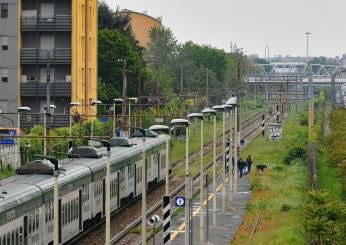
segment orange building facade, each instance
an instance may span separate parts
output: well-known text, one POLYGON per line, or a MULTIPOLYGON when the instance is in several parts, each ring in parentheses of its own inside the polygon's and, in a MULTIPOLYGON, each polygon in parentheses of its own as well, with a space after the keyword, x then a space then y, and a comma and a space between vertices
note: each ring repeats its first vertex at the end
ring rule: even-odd
POLYGON ((162 27, 161 18, 162 17, 156 18, 152 17, 146 14, 147 13, 142 13, 131 11, 126 9, 121 11, 121 13, 127 14, 130 16, 131 20, 131 26, 135 37, 139 42, 141 47, 147 48, 150 41, 149 33, 152 28, 161 27, 162 27))

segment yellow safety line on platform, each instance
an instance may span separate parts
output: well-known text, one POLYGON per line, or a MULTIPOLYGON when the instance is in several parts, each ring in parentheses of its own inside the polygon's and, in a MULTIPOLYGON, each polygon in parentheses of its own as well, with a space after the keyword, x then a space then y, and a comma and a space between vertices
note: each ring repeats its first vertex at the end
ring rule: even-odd
MULTIPOLYGON (((172 240, 176 238, 177 237, 179 233, 184 232, 183 230, 185 229, 185 222, 183 222, 178 228, 177 230, 172 232, 171 237, 172 240)), ((201 205, 193 212, 192 217, 194 217, 199 213, 201 209, 201 205)), ((222 183, 216 188, 216 192, 217 192, 223 187, 224 183, 222 183)), ((208 196, 208 202, 215 197, 213 193, 208 196)), ((206 205, 207 201, 205 200, 202 205, 204 207, 206 205)), ((227 184, 228 178, 225 181, 227 184)))

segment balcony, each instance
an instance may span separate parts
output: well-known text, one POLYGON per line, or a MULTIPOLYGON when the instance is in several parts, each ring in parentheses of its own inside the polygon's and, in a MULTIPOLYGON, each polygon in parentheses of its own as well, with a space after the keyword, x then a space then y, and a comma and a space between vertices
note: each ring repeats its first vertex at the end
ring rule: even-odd
MULTIPOLYGON (((24 97, 45 97, 46 95, 47 87, 47 83, 43 82, 35 81, 30 81, 26 82, 21 82, 21 96, 24 97)), ((50 85, 50 90, 51 96, 60 97, 70 97, 71 95, 71 84, 70 82, 62 81, 52 81, 50 85)))
MULTIPOLYGON (((26 128, 31 128, 39 124, 43 124, 43 116, 42 114, 34 113, 29 113, 21 115, 21 127, 26 128)), ((55 114, 50 117, 50 123, 51 127, 65 127, 69 126, 69 121, 70 119, 68 114, 55 114)))
POLYGON ((58 48, 52 49, 50 50, 50 54, 48 57, 48 50, 33 48, 22 48, 21 51, 21 64, 47 64, 48 62, 48 58, 49 56, 50 63, 53 64, 71 64, 71 49, 67 48, 58 48))
POLYGON ((35 16, 26 17, 28 16, 22 16, 21 21, 21 31, 71 31, 71 15, 57 15, 52 18, 47 18, 35 16))

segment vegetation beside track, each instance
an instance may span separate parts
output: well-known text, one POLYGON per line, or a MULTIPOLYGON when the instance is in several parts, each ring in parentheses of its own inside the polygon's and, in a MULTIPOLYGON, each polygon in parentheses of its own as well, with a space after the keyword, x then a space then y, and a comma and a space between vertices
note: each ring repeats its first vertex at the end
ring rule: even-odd
POLYGON ((304 162, 305 154, 301 150, 305 147, 307 136, 307 129, 306 120, 299 113, 291 112, 288 121, 284 124, 282 141, 276 142, 269 141, 267 137, 259 137, 247 146, 242 155, 244 159, 250 153, 254 161, 253 170, 251 174, 251 187, 253 194, 251 201, 247 205, 248 212, 246 213, 244 221, 237 234, 232 244, 307 244, 302 227, 302 217, 301 208, 304 202, 308 187, 307 169, 304 162), (265 164, 269 167, 264 173, 255 171, 255 165, 261 163, 265 164), (252 232, 258 216, 260 217, 256 230, 252 237, 250 235, 252 232))

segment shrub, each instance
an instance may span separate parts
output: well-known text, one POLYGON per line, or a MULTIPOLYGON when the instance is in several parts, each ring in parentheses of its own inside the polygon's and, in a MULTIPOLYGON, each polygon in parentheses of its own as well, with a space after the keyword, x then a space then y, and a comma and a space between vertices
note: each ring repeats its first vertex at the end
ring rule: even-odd
POLYGON ((284 163, 287 165, 291 165, 293 161, 293 160, 297 160, 300 159, 304 161, 306 158, 306 149, 302 148, 304 147, 297 146, 295 146, 291 149, 290 149, 284 158, 284 163))

